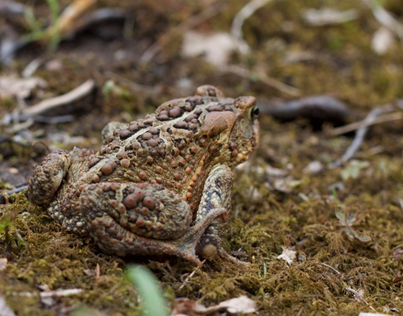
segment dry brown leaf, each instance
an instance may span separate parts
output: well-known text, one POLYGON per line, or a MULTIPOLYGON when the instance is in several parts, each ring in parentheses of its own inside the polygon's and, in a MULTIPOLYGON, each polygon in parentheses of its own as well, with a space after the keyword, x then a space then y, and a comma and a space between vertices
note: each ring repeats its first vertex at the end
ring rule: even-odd
POLYGON ((7 262, 8 262, 7 258, 0 258, 0 271, 4 271, 6 268, 7 262))
POLYGON ((48 85, 43 79, 35 77, 27 78, 20 78, 14 75, 0 76, 0 99, 10 98, 15 96, 19 98, 24 99, 30 96, 32 90, 38 87, 44 88, 48 85))
POLYGON ((297 251, 289 247, 282 247, 283 251, 283 253, 276 258, 281 259, 282 259, 288 263, 288 264, 292 264, 293 262, 296 258, 297 251))
POLYGON ((16 316, 16 315, 12 309, 8 306, 4 297, 0 297, 0 316, 16 316))
POLYGON ((208 62, 218 67, 227 64, 228 59, 230 53, 236 49, 236 45, 231 37, 228 33, 221 32, 217 32, 208 34, 194 31, 188 31, 184 34, 184 38, 182 46, 182 55, 186 57, 195 57, 203 55, 208 62))
POLYGON ((245 314, 250 313, 256 312, 256 302, 246 296, 240 296, 240 297, 231 299, 224 301, 217 305, 206 308, 205 306, 195 301, 184 298, 177 299, 174 309, 172 311, 171 316, 194 315, 210 315, 218 311, 226 311, 232 314, 239 313, 245 314))

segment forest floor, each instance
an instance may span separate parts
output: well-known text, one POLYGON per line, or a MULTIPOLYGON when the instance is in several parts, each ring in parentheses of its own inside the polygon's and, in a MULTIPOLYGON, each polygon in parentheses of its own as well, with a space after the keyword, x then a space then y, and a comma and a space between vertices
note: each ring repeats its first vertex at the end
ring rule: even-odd
MULTIPOLYGON (((17 315, 76 315, 85 308, 87 315, 139 315, 139 296, 124 274, 129 263, 147 266, 157 278, 171 310, 181 296, 209 307, 244 294, 257 303, 257 315, 357 315, 361 312, 402 313, 403 231, 403 114, 403 38, 403 10, 399 0, 383 1, 383 7, 370 7, 371 1, 269 1, 242 22, 243 47, 228 41, 234 19, 248 1, 199 1, 159 0, 119 1, 103 0, 81 15, 87 25, 74 24, 71 37, 60 33, 59 41, 43 28, 51 29, 51 10, 46 1, 26 1, 26 6, 31 5, 39 29, 35 29, 26 15, 0 15, 0 32, 12 40, 39 38, 20 49, 0 66, 0 185, 4 197, 0 209, 0 296, 17 315), (99 150, 102 128, 110 121, 130 122, 152 112, 164 101, 194 94, 196 87, 205 84, 217 86, 229 97, 254 95, 260 108, 260 145, 248 162, 235 170, 233 205, 229 227, 224 237, 226 250, 253 264, 246 268, 218 260, 206 261, 201 268, 177 258, 121 258, 103 254, 92 240, 67 233, 41 209, 28 202, 24 191, 10 196, 4 193, 26 183, 34 167, 51 149, 83 147, 99 150), (40 114, 34 121, 14 119, 16 114, 43 100, 68 93, 91 78, 98 88, 68 104, 40 114), (371 125, 351 158, 341 159, 355 138, 356 125, 343 133, 339 126, 363 120, 374 108, 379 110, 378 121, 371 125), (294 99, 299 110, 288 119, 279 120, 273 113, 273 104, 289 105, 294 99), (393 16, 396 24, 384 26, 375 16, 384 9, 393 16), (50 295, 46 299, 41 293, 63 289, 80 289, 75 295, 50 295), (104 20, 90 15, 101 8, 112 9, 104 20), (301 98, 325 95, 333 99, 320 99, 312 104, 301 98), (332 113, 332 102, 346 105, 341 112, 332 113), (26 68, 34 60, 34 72, 26 68), (27 83, 26 71, 33 84, 27 83)), ((70 1, 62 0, 58 5, 64 9, 70 1)), ((199 315, 189 307, 188 315, 199 315)))

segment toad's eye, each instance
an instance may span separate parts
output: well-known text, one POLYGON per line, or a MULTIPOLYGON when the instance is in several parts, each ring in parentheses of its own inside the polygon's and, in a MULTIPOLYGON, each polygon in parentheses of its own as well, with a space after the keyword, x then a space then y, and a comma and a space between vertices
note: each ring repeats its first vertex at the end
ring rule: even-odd
POLYGON ((259 108, 256 106, 254 106, 251 108, 250 115, 252 121, 258 118, 259 112, 259 108))

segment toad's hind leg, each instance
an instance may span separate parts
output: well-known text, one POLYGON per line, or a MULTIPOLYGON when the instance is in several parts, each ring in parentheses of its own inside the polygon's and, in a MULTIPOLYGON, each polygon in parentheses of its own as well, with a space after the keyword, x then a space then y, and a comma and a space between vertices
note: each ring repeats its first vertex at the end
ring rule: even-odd
POLYGON ((226 209, 227 211, 223 216, 217 217, 205 231, 198 244, 196 253, 202 257, 207 258, 211 258, 217 255, 225 260, 238 264, 249 264, 246 262, 240 261, 226 252, 222 245, 222 237, 227 226, 229 217, 228 215, 231 210, 232 187, 233 179, 233 174, 229 167, 225 165, 219 165, 212 169, 205 183, 202 198, 197 213, 196 223, 206 217, 208 214, 216 209, 226 209))
POLYGON ((212 210, 206 217, 191 226, 192 214, 189 205, 179 196, 173 192, 159 185, 143 183, 139 184, 117 183, 102 183, 87 185, 80 195, 80 207, 85 219, 88 232, 95 240, 103 252, 120 256, 135 255, 173 255, 189 260, 199 265, 202 264, 195 253, 197 243, 208 226, 215 220, 226 213, 225 209, 212 210))
POLYGON ((40 206, 48 206, 54 199, 55 194, 66 175, 68 169, 71 163, 71 156, 66 150, 58 150, 52 152, 46 156, 42 163, 36 166, 31 177, 30 176, 28 187, 28 192, 27 192, 29 200, 33 203, 40 206))

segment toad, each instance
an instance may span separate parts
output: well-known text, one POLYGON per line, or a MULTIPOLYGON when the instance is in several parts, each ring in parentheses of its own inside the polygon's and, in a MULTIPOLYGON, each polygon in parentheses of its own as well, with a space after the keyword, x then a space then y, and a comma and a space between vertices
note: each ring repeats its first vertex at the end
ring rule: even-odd
POLYGON ((102 131, 103 144, 99 151, 75 148, 71 152, 59 150, 50 153, 34 170, 29 180, 28 197, 33 204, 46 208, 49 215, 68 231, 81 235, 91 235, 103 252, 119 256, 136 255, 173 255, 201 265, 200 258, 211 258, 218 255, 233 262, 239 261, 228 254, 222 247, 222 237, 228 222, 231 205, 233 178, 232 168, 247 160, 259 143, 258 109, 254 97, 244 96, 234 99, 225 97, 220 90, 212 86, 200 86, 195 96, 171 100, 160 105, 155 112, 142 119, 128 123, 111 122, 102 131))

